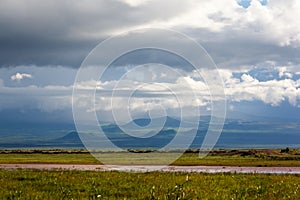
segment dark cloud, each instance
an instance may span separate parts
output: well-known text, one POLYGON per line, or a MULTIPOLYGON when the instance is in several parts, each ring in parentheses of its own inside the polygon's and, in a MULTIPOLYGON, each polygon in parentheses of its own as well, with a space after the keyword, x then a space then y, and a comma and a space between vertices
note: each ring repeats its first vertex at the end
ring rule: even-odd
POLYGON ((182 68, 188 70, 192 70, 196 69, 192 67, 190 63, 179 55, 174 54, 174 53, 163 50, 157 49, 140 49, 142 50, 138 50, 130 52, 121 56, 112 63, 112 65, 116 66, 133 65, 142 65, 148 63, 157 63, 169 66, 176 68, 182 68))
POLYGON ((212 57, 219 67, 224 68, 238 68, 245 65, 251 65, 256 66, 264 62, 269 61, 274 61, 278 65, 282 65, 299 64, 300 60, 298 56, 296 56, 300 54, 300 49, 296 49, 292 47, 286 46, 282 47, 280 46, 276 46, 271 44, 259 43, 249 40, 228 40, 221 42, 211 42, 203 43, 203 45, 212 57))
MULTIPOLYGON (((201 19, 198 27, 194 25, 183 25, 180 21, 181 17, 189 13, 195 6, 199 6, 199 2, 188 1, 184 2, 168 0, 164 1, 147 1, 138 6, 132 6, 125 2, 120 1, 88 0, 83 2, 77 1, 44 0, 43 2, 35 0, 25 0, 21 2, 17 0, 1 0, 0 5, 0 67, 23 65, 35 65, 39 66, 52 65, 63 65, 78 68, 83 60, 94 47, 109 36, 134 28, 151 24, 167 24, 166 27, 170 27, 188 34, 201 43, 219 66, 227 68, 239 67, 243 65, 254 65, 267 61, 274 61, 281 66, 290 63, 296 65, 300 63, 300 48, 291 45, 281 46, 265 34, 268 27, 262 18, 258 23, 251 23, 245 19, 245 24, 237 17, 246 15, 243 11, 236 8, 230 8, 237 16, 229 13, 225 14, 216 4, 216 11, 207 13, 207 19, 211 22, 210 26, 225 25, 220 30, 216 31, 208 27, 201 27, 201 19), (172 21, 173 25, 168 25, 168 20, 172 21)), ((170 56, 159 55, 153 52, 129 57, 123 60, 125 64, 137 64, 151 60, 155 57, 165 63, 173 64, 170 56)), ((285 41, 286 37, 278 28, 280 43, 285 41)), ((107 49, 106 54, 118 46, 107 49)), ((180 46, 180 41, 175 41, 180 46)), ((265 17, 262 13, 257 13, 265 17)), ((164 40, 169 38, 160 38, 164 40)))
POLYGON ((110 1, 100 0, 98 1, 90 0, 82 2, 76 1, 71 1, 47 0, 42 2, 34 0, 26 0, 21 2, 13 0, 5 0, 0 2, 0 66, 8 66, 33 64, 38 65, 65 65, 74 67, 78 67, 83 59, 92 49, 96 45, 104 39, 112 35, 116 31, 125 30, 131 27, 138 26, 154 20, 163 19, 167 19, 184 8, 185 6, 179 7, 166 1, 143 9, 132 7, 125 3, 118 1, 110 1), (164 12, 162 7, 168 7, 171 12, 164 12), (155 15, 148 15, 155 12, 155 15))
POLYGON ((0 55, 0 65, 6 67, 10 66, 25 65, 31 65, 33 64, 38 66, 49 65, 64 65, 74 67, 79 67, 81 63, 90 50, 95 46, 96 42, 86 41, 69 41, 65 40, 57 41, 42 40, 38 38, 20 38, 20 37, 10 43, 5 41, 3 43, 1 38, 0 41, 0 55))
POLYGON ((205 48, 212 58, 217 65, 221 68, 239 68, 245 65, 251 65, 256 66, 261 64, 267 61, 272 61, 276 63, 276 65, 298 65, 300 62, 300 58, 296 55, 300 55, 300 49, 292 46, 281 46, 273 43, 262 38, 252 36, 245 32, 240 30, 225 29, 221 32, 212 32, 208 30, 198 28, 200 29, 188 29, 184 31, 190 35, 194 38, 205 48))

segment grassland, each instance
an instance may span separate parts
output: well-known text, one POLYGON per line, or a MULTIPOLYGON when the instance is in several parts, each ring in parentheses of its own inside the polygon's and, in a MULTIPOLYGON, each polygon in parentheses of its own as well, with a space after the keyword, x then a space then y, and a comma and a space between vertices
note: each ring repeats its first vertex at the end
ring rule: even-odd
MULTIPOLYGON (((211 152, 204 158, 200 159, 197 151, 189 151, 185 153, 177 160, 172 165, 216 165, 220 166, 224 165, 229 166, 300 166, 300 149, 293 149, 288 151, 277 149, 269 150, 220 150, 211 152)), ((12 151, 0 151, 0 163, 4 164, 15 163, 32 163, 71 164, 102 164, 97 160, 88 152, 83 150, 77 151, 55 150, 44 150, 12 151)), ((116 162, 120 161, 120 163, 126 164, 130 164, 130 160, 124 163, 124 159, 122 153, 109 153, 98 153, 105 157, 109 157, 115 159, 116 162)), ((164 152, 162 153, 157 153, 159 158, 163 159, 167 156, 171 156, 172 152, 164 152)), ((137 164, 154 164, 151 160, 143 159, 137 164)), ((147 157, 147 152, 143 156, 147 157)))
POLYGON ((289 175, 235 174, 221 174, 167 173, 157 172, 143 173, 110 172, 76 171, 26 171, 22 170, 8 171, 0 170, 0 182, 1 186, 0 195, 3 199, 153 199, 251 199, 300 199, 300 176, 296 175, 289 175))
MULTIPOLYGON (((271 199, 300 199, 300 175, 279 175, 257 174, 240 174, 220 173, 216 174, 194 173, 176 173, 160 172, 138 173, 119 172, 109 171, 105 172, 97 171, 62 171, 12 170, 0 170, 0 198, 5 199, 147 199, 151 200, 160 199, 271 199)), ((300 149, 285 150, 276 149, 270 150, 265 150, 220 150, 210 152, 208 156, 202 159, 198 158, 198 152, 193 150, 189 150, 173 163, 173 165, 208 165, 255 166, 300 166, 300 149)), ((97 160, 87 151, 83 150, 76 151, 72 150, 2 150, 0 153, 0 163, 42 163, 65 164, 102 164, 97 160)), ((112 156, 117 160, 122 159, 122 153, 106 152, 96 152, 108 156, 112 156)), ((162 159, 173 151, 160 153, 162 159)), ((147 153, 143 154, 138 151, 135 153, 147 156, 147 153)))

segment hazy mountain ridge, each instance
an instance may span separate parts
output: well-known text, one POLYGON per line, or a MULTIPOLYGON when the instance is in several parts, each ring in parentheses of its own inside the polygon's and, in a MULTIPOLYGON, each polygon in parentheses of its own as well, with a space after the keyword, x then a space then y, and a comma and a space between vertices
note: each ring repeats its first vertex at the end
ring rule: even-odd
MULTIPOLYGON (((300 124, 295 122, 287 124, 288 123, 254 121, 236 120, 232 119, 225 122, 223 131, 215 148, 238 147, 249 147, 249 148, 258 146, 263 147, 267 147, 272 146, 276 147, 287 146, 299 146, 300 136, 299 132, 300 124)), ((192 144, 191 148, 199 148, 201 145, 209 124, 209 117, 200 120, 198 128, 187 130, 188 123, 184 122, 182 123, 177 119, 166 117, 166 121, 157 134, 149 129, 150 119, 146 118, 135 119, 124 126, 130 127, 141 126, 141 130, 144 129, 150 133, 144 135, 145 138, 134 137, 123 132, 121 128, 115 124, 107 124, 100 127, 106 135, 114 144, 123 148, 159 148, 168 144, 174 137, 177 133, 177 129, 179 125, 183 126, 183 134, 189 134, 193 131, 198 132, 192 144)), ((0 132, 1 137, 0 148, 52 148, 56 147, 65 148, 84 148, 79 135, 76 131, 68 130, 62 130, 58 137, 51 139, 49 137, 42 137, 44 130, 46 134, 48 132, 44 126, 41 132, 36 131, 31 134, 31 137, 21 136, 15 140, 7 134, 7 129, 5 134, 0 132)), ((162 120, 164 119, 158 118, 153 120, 162 120)))

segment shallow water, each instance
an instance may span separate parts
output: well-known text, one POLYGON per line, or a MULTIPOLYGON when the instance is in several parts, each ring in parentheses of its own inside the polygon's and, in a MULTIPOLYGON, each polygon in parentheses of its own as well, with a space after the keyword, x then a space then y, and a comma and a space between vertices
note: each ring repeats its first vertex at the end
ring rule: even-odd
POLYGON ((206 173, 249 173, 272 174, 300 174, 300 167, 249 167, 227 166, 172 166, 150 165, 82 165, 78 164, 74 165, 66 164, 0 164, 0 169, 10 170, 23 169, 51 170, 71 170, 94 171, 113 171, 136 172, 148 172, 152 171, 171 172, 183 172, 206 173))

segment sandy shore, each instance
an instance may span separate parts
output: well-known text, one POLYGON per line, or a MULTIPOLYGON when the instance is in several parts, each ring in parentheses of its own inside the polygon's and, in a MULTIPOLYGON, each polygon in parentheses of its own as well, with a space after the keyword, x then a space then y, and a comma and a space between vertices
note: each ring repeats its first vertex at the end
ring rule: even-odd
POLYGON ((0 169, 10 170, 23 169, 48 170, 72 170, 95 171, 115 171, 138 172, 148 172, 152 171, 173 172, 185 172, 208 173, 221 173, 225 172, 236 173, 253 173, 276 174, 300 174, 300 167, 249 167, 227 166, 161 166, 155 165, 157 166, 149 165, 85 165, 75 164, 77 165, 69 164, 0 164, 0 169))

